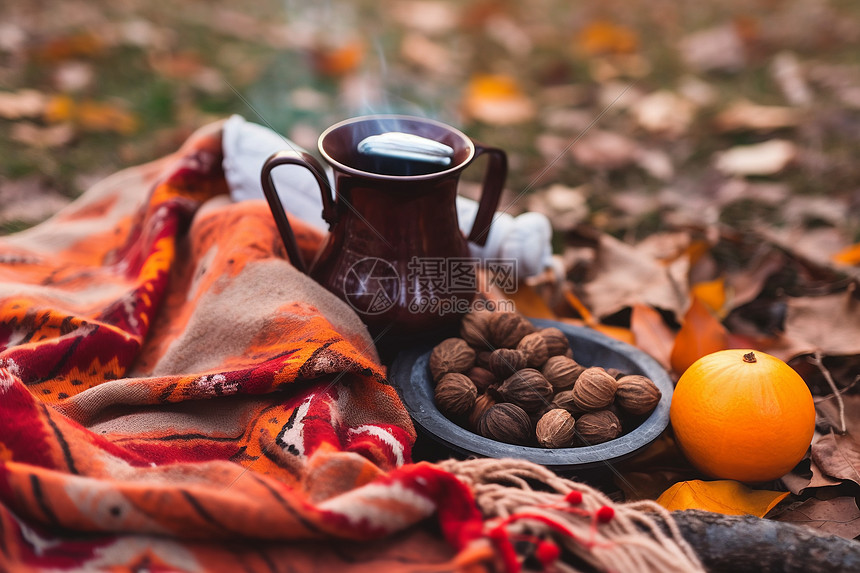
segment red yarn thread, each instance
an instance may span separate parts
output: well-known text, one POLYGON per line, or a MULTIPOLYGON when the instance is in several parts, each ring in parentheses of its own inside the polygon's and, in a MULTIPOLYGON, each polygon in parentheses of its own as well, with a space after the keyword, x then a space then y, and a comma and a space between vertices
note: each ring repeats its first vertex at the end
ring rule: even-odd
POLYGON ((505 522, 490 530, 488 535, 495 546, 501 558, 507 572, 512 573, 519 573, 520 569, 520 564, 515 550, 504 527, 505 522))

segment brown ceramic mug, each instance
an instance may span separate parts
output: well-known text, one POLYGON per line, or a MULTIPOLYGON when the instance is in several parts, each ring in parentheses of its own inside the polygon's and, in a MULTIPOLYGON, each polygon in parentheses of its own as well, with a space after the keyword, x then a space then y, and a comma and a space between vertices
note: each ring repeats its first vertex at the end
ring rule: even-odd
POLYGON ((265 161, 261 176, 264 191, 292 264, 349 303, 374 334, 391 333, 414 334, 441 329, 459 319, 475 296, 476 261, 471 259, 466 237, 460 232, 456 207, 457 188, 460 175, 476 157, 486 153, 488 160, 479 207, 468 240, 483 246, 507 176, 507 159, 503 150, 480 145, 452 127, 436 121, 409 116, 381 115, 348 119, 329 128, 318 139, 319 152, 334 171, 334 196, 322 165, 308 153, 292 150, 275 153, 265 161), (322 195, 323 217, 329 224, 330 233, 309 268, 301 258, 293 234, 270 175, 273 169, 283 164, 304 165, 316 178, 322 195), (398 131, 442 143, 454 150, 448 166, 397 158, 368 155, 358 152, 358 143, 369 136, 398 131))

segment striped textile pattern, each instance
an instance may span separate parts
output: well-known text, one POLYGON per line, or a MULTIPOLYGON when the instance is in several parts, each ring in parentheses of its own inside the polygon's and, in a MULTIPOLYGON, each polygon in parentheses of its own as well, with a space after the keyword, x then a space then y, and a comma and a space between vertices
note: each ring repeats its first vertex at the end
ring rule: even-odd
MULTIPOLYGON (((480 519, 470 491, 449 473, 410 458, 415 434, 409 417, 386 378, 366 329, 346 305, 289 265, 269 210, 263 201, 230 203, 221 167, 220 123, 199 130, 174 154, 106 178, 46 223, 0 240, 0 571, 260 571, 361 570, 368 562, 393 572, 447 559, 466 544, 480 519), (413 526, 434 515, 446 542, 413 526)), ((311 257, 322 240, 319 230, 292 220, 301 251, 311 257)))

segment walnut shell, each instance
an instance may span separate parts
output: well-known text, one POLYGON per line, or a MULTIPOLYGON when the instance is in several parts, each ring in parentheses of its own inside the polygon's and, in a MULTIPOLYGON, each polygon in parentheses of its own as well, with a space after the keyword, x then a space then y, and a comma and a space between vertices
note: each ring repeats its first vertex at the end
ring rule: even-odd
POLYGON ((489 370, 496 376, 501 379, 506 378, 515 372, 526 367, 527 360, 525 354, 518 350, 505 348, 500 348, 491 353, 489 361, 489 370))
POLYGON ((542 373, 552 385, 555 390, 564 390, 572 387, 581 373, 585 371, 585 368, 569 358, 560 355, 549 358, 542 368, 542 373))
POLYGON ((575 422, 575 427, 577 438, 587 446, 602 443, 617 438, 621 433, 621 424, 617 416, 613 413, 607 410, 602 410, 594 412, 589 412, 581 415, 575 422))
POLYGON ((553 393, 552 385, 536 369, 525 368, 508 377, 496 390, 503 400, 516 404, 527 412, 535 412, 549 403, 553 393))
POLYGON ((532 426, 528 414, 517 405, 509 403, 500 403, 490 407, 478 421, 478 433, 487 438, 507 443, 522 445, 528 445, 532 440, 532 426))
POLYGON ((515 348, 523 337, 535 331, 535 327, 523 316, 514 312, 499 312, 491 314, 489 334, 491 343, 497 348, 515 348))
POLYGON ((438 382, 446 373, 460 373, 467 372, 474 365, 476 358, 475 351, 463 340, 459 338, 448 338, 436 345, 432 351, 429 360, 429 365, 434 381, 438 382))
POLYGON ((485 393, 478 396, 469 416, 469 423, 471 428, 477 431, 478 424, 482 416, 490 407, 494 406, 497 402, 490 394, 485 393))
POLYGON ((490 351, 480 351, 477 352, 475 365, 482 368, 489 370, 489 358, 492 352, 490 351))
POLYGON ((542 446, 548 448, 556 448, 569 447, 573 445, 575 434, 575 419, 569 412, 563 409, 551 409, 539 419, 536 425, 536 435, 538 443, 542 446))
POLYGON ((480 392, 484 392, 489 387, 497 382, 497 379, 493 373, 486 369, 479 366, 473 366, 466 374, 472 381, 480 392))
POLYGON ((613 402, 618 382, 601 367, 591 367, 584 370, 577 379, 572 389, 574 402, 577 406, 586 411, 600 410, 609 406, 613 402))
POLYGON ((441 378, 436 387, 434 393, 435 401, 440 410, 446 414, 455 417, 464 416, 472 410, 478 394, 477 389, 470 379, 465 375, 457 373, 448 373, 441 378))
POLYGON ((621 408, 630 413, 636 415, 643 415, 652 412, 659 402, 662 396, 661 390, 648 378, 640 375, 629 375, 619 378, 615 398, 616 402, 621 408))
POLYGON ((549 357, 546 340, 537 332, 524 336, 517 345, 517 350, 525 354, 528 368, 529 367, 538 369, 542 367, 549 357))
POLYGON ((563 409, 568 411, 572 414, 579 414, 585 412, 574 403, 572 390, 565 390, 556 393, 553 397, 550 407, 563 409))
POLYGON ((547 345, 548 357, 559 355, 563 355, 570 349, 569 345, 569 341, 566 335, 559 329, 555 327, 549 327, 539 330, 538 332, 544 339, 547 345))
POLYGON ((491 348, 489 333, 490 327, 490 319, 493 313, 487 310, 471 311, 462 318, 460 329, 460 337, 475 349, 487 349, 491 348))

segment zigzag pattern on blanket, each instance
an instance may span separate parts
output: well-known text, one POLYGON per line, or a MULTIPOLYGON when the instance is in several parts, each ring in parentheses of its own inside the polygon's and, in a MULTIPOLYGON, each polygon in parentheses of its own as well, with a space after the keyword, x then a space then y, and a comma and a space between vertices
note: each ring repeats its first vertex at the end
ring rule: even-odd
MULTIPOLYGON (((26 571, 47 567, 97 571, 101 565, 129 571, 145 559, 173 570, 219 570, 224 548, 189 540, 338 538, 367 540, 402 529, 435 513, 444 496, 458 508, 442 527, 456 547, 466 542, 459 524, 480 519, 468 489, 447 473, 425 464, 408 465, 415 431, 393 388, 387 383, 365 328, 343 303, 288 265, 269 211, 261 200, 228 205, 221 165, 218 125, 197 132, 176 155, 109 177, 47 223, 0 241, 0 570, 26 571), (164 552, 164 538, 182 539, 182 551, 164 552), (81 532, 100 534, 81 539, 81 532)), ((315 251, 321 239, 319 232, 295 220, 292 224, 306 257, 315 251)))

